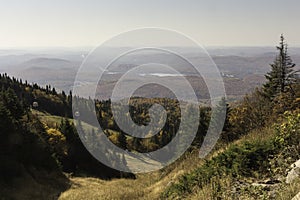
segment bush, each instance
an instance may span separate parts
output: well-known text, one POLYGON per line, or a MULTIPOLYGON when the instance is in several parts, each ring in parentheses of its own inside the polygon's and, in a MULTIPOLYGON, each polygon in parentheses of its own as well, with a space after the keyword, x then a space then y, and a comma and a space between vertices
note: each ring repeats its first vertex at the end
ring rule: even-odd
POLYGON ((268 173, 268 169, 270 168, 270 164, 267 159, 277 151, 272 141, 258 141, 253 143, 246 142, 240 145, 233 145, 226 150, 222 153, 208 161, 203 165, 189 174, 183 175, 180 179, 178 183, 171 185, 163 195, 163 197, 167 197, 181 195, 179 196, 186 195, 192 192, 194 187, 202 188, 211 182, 211 178, 215 178, 216 181, 220 180, 222 177, 229 176, 233 178, 250 177, 257 176, 257 174, 264 174, 268 173))

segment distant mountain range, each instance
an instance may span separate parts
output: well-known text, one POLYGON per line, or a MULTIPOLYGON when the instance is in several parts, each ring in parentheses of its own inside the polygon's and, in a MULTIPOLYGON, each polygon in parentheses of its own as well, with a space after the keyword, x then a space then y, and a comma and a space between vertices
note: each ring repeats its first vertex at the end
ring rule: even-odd
MULTIPOLYGON (((8 51, 2 50, 0 53, 0 72, 5 72, 10 75, 43 85, 51 84, 59 90, 68 91, 72 89, 77 71, 88 52, 86 51, 53 51, 33 52, 12 50, 8 51)), ((276 55, 276 49, 272 47, 237 47, 225 48, 219 47, 217 48, 207 48, 213 60, 219 68, 221 73, 224 78, 227 94, 235 99, 251 91, 264 82, 264 74, 270 70, 269 64, 272 63, 276 55)), ((150 56, 146 54, 134 55, 129 55, 110 67, 100 86, 101 93, 100 98, 106 98, 110 96, 111 90, 121 74, 138 65, 150 62, 160 63, 164 62, 173 67, 186 76, 192 84, 196 91, 199 91, 198 97, 206 99, 208 97, 203 92, 205 85, 195 82, 195 70, 171 58, 168 58, 163 54, 152 52, 150 56)), ((193 50, 187 48, 183 51, 186 58, 202 65, 206 65, 203 61, 200 56, 193 54, 193 50)), ((290 48, 290 54, 293 60, 297 65, 296 69, 300 69, 300 48, 290 48)), ((85 81, 88 84, 90 76, 95 76, 94 69, 87 69, 85 81)), ((155 94, 162 95, 167 93, 156 89, 155 94)), ((115 50, 113 48, 109 48, 105 57, 115 50)), ((171 75, 167 76, 162 75, 161 78, 176 78, 171 75)), ((103 67, 101 63, 96 63, 96 66, 103 67)), ((151 73, 146 70, 144 75, 151 73)), ((147 92, 140 92, 145 95, 147 92)), ((153 76, 156 73, 151 72, 153 76)), ((138 80, 143 77, 137 77, 138 80)))

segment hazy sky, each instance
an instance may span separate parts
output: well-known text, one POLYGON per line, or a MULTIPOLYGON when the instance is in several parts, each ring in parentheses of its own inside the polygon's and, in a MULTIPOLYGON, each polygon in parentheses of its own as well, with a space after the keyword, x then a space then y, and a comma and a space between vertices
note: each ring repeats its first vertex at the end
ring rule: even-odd
POLYGON ((13 47, 26 47, 37 46, 41 47, 54 46, 95 46, 121 32, 143 27, 159 27, 173 29, 186 34, 205 46, 276 46, 280 34, 284 33, 291 46, 300 46, 300 0, 286 0, 282 1, 272 0, 169 0, 47 0, 0 0, 0 48, 13 47))

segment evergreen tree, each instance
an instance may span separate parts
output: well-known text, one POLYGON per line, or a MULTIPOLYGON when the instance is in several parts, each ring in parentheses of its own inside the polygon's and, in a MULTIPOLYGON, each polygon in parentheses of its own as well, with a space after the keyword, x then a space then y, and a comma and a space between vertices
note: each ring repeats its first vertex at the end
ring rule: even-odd
POLYGON ((288 46, 285 42, 283 35, 281 35, 280 40, 280 44, 276 47, 279 52, 274 61, 270 66, 271 66, 271 71, 265 75, 267 81, 263 87, 265 95, 272 99, 275 96, 280 93, 282 93, 289 89, 291 89, 292 84, 295 83, 296 79, 296 74, 297 72, 293 70, 293 69, 295 65, 292 61, 292 60, 288 54, 288 46))
POLYGON ((66 118, 62 119, 61 122, 60 129, 59 129, 65 136, 68 142, 71 143, 75 141, 77 136, 77 134, 75 134, 75 129, 72 123, 70 123, 70 121, 66 118))
POLYGON ((119 147, 123 149, 126 149, 127 148, 127 144, 126 137, 124 133, 120 132, 118 135, 117 139, 119 144, 119 147))

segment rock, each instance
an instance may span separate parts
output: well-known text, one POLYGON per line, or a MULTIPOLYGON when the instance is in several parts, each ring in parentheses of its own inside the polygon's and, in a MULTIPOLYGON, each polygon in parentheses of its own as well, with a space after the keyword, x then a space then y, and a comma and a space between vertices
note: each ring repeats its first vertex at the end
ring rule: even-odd
POLYGON ((275 186, 280 183, 281 183, 281 181, 276 179, 269 179, 255 183, 250 184, 255 187, 262 187, 264 190, 269 191, 271 190, 271 187, 275 186))
POLYGON ((291 165, 292 169, 294 167, 300 167, 300 160, 297 161, 291 165))
POLYGON ((266 179, 268 180, 264 180, 264 181, 260 183, 267 184, 271 185, 281 183, 281 181, 276 179, 266 179))
POLYGON ((286 178, 286 183, 290 183, 300 176, 300 160, 297 161, 291 165, 291 169, 292 168, 288 173, 287 177, 286 178))
POLYGON ((292 199, 293 200, 300 200, 300 192, 292 199))
POLYGON ((270 186, 272 185, 260 183, 252 183, 254 184, 250 184, 255 187, 260 187, 264 189, 265 190, 270 191, 270 186))

